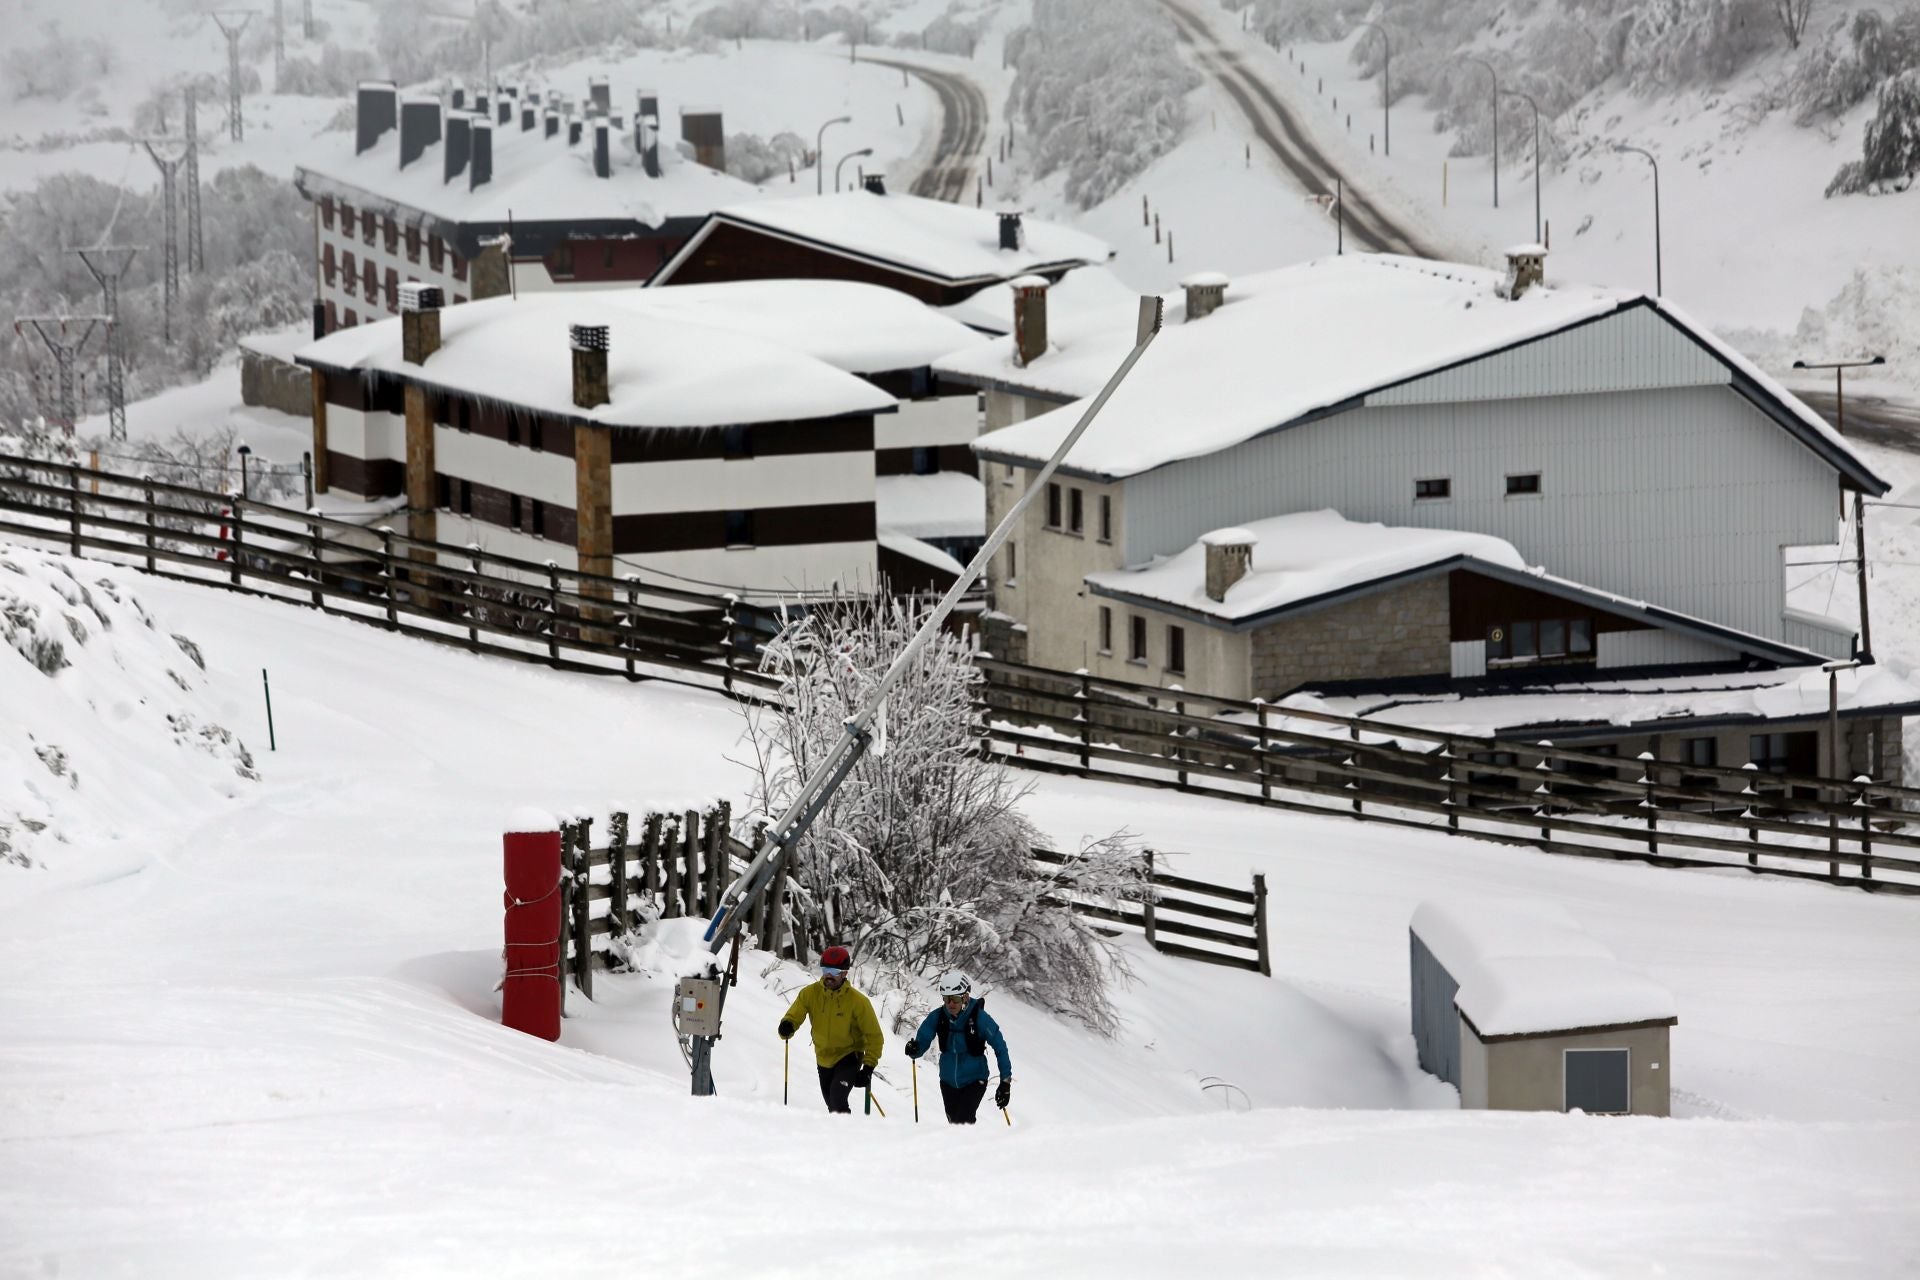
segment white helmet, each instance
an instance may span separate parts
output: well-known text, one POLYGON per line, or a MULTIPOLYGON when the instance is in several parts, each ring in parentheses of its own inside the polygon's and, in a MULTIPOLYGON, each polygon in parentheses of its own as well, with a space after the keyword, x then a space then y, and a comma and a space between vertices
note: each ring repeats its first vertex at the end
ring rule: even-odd
POLYGON ((937 989, 943 999, 956 996, 967 996, 971 990, 971 978, 963 971, 955 969, 943 973, 938 981, 937 989))

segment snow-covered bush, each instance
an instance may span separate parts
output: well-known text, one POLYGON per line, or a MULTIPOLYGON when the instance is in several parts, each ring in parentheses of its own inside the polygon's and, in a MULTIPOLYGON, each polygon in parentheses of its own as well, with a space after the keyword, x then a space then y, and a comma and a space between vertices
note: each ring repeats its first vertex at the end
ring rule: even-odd
POLYGON ((318 61, 298 56, 288 56, 275 82, 275 90, 278 94, 323 97, 351 97, 360 81, 378 78, 383 67, 370 52, 358 49, 345 49, 329 44, 322 47, 318 61))
MULTIPOLYGON (((1068 865, 1038 870, 1030 857, 1038 833, 1016 806, 1029 788, 980 752, 969 731, 974 670, 967 641, 943 631, 888 696, 884 749, 866 753, 795 851, 791 885, 795 900, 817 912, 830 935, 852 945, 870 974, 891 971, 902 985, 954 964, 1104 1032, 1114 1027, 1107 980, 1124 964, 1111 942, 1066 906, 1068 897, 1134 900, 1144 891, 1144 860, 1119 836, 1087 844, 1068 865)), ((844 737, 844 721, 855 714, 926 615, 928 606, 882 597, 814 611, 763 649, 762 669, 781 678, 781 706, 745 709, 751 801, 766 814, 782 812, 813 767, 844 737)))
POLYGON ((1907 190, 1920 170, 1920 68, 1908 70, 1886 84, 1880 92, 1876 114, 1867 126, 1861 159, 1844 164, 1826 189, 1826 196, 1864 192, 1875 194, 1907 190))
POLYGON ((792 171, 805 165, 808 148, 805 141, 792 132, 784 132, 768 140, 747 132, 729 135, 726 140, 725 161, 726 172, 743 180, 757 185, 778 177, 785 177, 792 171))
POLYGON ((1177 144, 1186 123, 1185 95, 1199 83, 1199 76, 1177 52, 1173 19, 1152 0, 1035 0, 1031 24, 1008 39, 1008 55, 1016 71, 1011 101, 1025 127, 1025 139, 1015 139, 1040 177, 1065 169, 1065 194, 1083 209, 1099 203, 1177 144))
POLYGON ((959 17, 950 12, 937 17, 915 35, 903 35, 896 40, 896 44, 960 56, 973 56, 979 36, 980 24, 978 19, 959 17))
POLYGON ((1889 21, 1874 9, 1857 11, 1848 22, 1836 26, 1819 45, 1809 48, 1786 87, 1786 98, 1794 107, 1796 122, 1803 124, 1838 116, 1871 97, 1887 81, 1920 64, 1920 9, 1909 9, 1889 21))
POLYGON ((56 20, 44 25, 39 42, 12 42, 0 65, 0 81, 4 81, 9 96, 15 99, 42 98, 59 102, 105 78, 114 69, 114 51, 108 42, 97 37, 78 37, 65 34, 56 20))

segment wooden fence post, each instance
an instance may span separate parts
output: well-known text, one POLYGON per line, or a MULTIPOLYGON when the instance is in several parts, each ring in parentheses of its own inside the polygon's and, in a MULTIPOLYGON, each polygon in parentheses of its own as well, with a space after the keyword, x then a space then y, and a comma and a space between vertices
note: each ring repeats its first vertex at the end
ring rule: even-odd
POLYGON ((682 853, 685 872, 682 882, 684 914, 691 916, 699 914, 699 897, 701 885, 699 861, 699 816, 693 809, 684 812, 682 832, 683 849, 682 853))
MULTIPOLYGON (((1177 785, 1184 790, 1188 785, 1188 772, 1185 768, 1187 753, 1183 747, 1176 745, 1175 750, 1176 762, 1181 766, 1177 771, 1177 785)), ((1175 715, 1184 716, 1184 700, 1175 700, 1175 715)), ((1184 735, 1184 729, 1177 725, 1173 728, 1173 735, 1177 743, 1184 735)))
POLYGON ((1079 673, 1079 690, 1076 696, 1080 701, 1081 737, 1080 756, 1080 766, 1083 774, 1090 774, 1091 750, 1091 701, 1090 674, 1083 668, 1079 673))
POLYGON ((577 892, 573 870, 571 825, 563 821, 560 825, 560 848, 561 870, 559 892, 561 896, 560 935, 558 939, 558 975, 561 992, 561 1017, 566 1018, 566 997, 567 979, 570 969, 570 942, 568 936, 572 927, 574 899, 577 892))
POLYGON ((150 574, 156 573, 156 546, 157 514, 155 510, 156 501, 153 482, 150 476, 143 477, 146 507, 145 515, 146 531, 146 571, 150 574))
POLYGON ((1860 787, 1853 805, 1859 810, 1861 865, 1861 878, 1873 879, 1872 853, 1871 808, 1868 789, 1873 783, 1868 775, 1857 775, 1854 780, 1860 787))
MULTIPOLYGON (((1760 842, 1761 834, 1757 824, 1758 818, 1754 807, 1758 801, 1758 791, 1754 783, 1758 772, 1757 765, 1750 762, 1741 767, 1750 775, 1740 794, 1747 798, 1742 816, 1748 823, 1748 836, 1750 843, 1757 846, 1760 842)), ((1758 868, 1758 852, 1756 848, 1748 851, 1747 862, 1750 867, 1758 868)))
POLYGON ((69 496, 70 520, 70 548, 72 556, 77 559, 82 557, 81 538, 81 504, 80 499, 81 483, 78 464, 67 468, 70 490, 69 496))
MULTIPOLYGON (((788 859, 783 855, 776 865, 773 886, 769 896, 769 919, 763 938, 763 946, 776 955, 783 954, 782 940, 788 932, 785 919, 785 904, 788 876, 788 859)), ((760 837, 757 832, 756 844, 760 837)))
POLYGON ((609 849, 611 864, 611 890, 610 913, 615 928, 621 935, 632 930, 632 922, 628 904, 627 859, 628 814, 616 810, 610 817, 609 834, 609 849))
POLYGON ((721 617, 722 636, 720 640, 724 665, 723 680, 723 690, 731 696, 734 689, 734 678, 735 657, 733 603, 730 599, 728 607, 721 617))
MULTIPOLYGON (((1356 770, 1360 767, 1360 730, 1357 721, 1350 723, 1350 736, 1355 745, 1352 749, 1353 754, 1347 758, 1346 767, 1356 770)), ((1363 812, 1363 808, 1358 777, 1353 777, 1347 784, 1348 789, 1353 790, 1352 807, 1353 813, 1360 816, 1363 812)))
POLYGON ((658 908, 660 887, 658 879, 662 821, 661 814, 648 814, 645 822, 641 863, 642 891, 658 908))
POLYGON ((395 574, 392 543, 393 533, 391 527, 383 526, 379 530, 382 542, 382 555, 381 575, 386 584, 386 625, 389 630, 397 630, 397 614, 396 607, 397 579, 395 574))
MULTIPOLYGON (((468 623, 469 649, 474 652, 479 652, 480 646, 478 626, 478 615, 481 609, 476 600, 478 582, 469 584, 466 591, 465 610, 468 623)), ((481 561, 477 544, 470 544, 469 550, 470 569, 476 577, 481 576, 481 561)))
POLYGON ((1449 834, 1459 834, 1459 807, 1458 781, 1454 771, 1457 759, 1454 740, 1447 738, 1442 747, 1443 773, 1442 779, 1447 785, 1447 795, 1443 803, 1447 810, 1447 824, 1449 834))
POLYGON ((1264 874, 1255 873, 1253 877, 1254 905, 1254 918, 1259 969, 1262 976, 1271 977, 1269 935, 1266 910, 1267 890, 1264 874))
POLYGON ((311 594, 311 604, 317 609, 324 610, 324 564, 322 556, 322 540, 320 524, 318 518, 309 516, 310 551, 313 564, 313 588, 311 594))
POLYGON ((559 570, 555 561, 549 560, 545 562, 549 575, 548 598, 550 613, 549 650, 550 665, 558 667, 560 663, 559 650, 560 621, 559 608, 559 570))
POLYGON ((232 506, 232 552, 230 560, 230 584, 236 587, 241 586, 245 539, 244 510, 239 494, 230 495, 232 506))
POLYGON ((1262 801, 1271 800, 1271 787, 1268 754, 1270 745, 1269 740, 1267 717, 1268 711, 1266 701, 1257 697, 1254 701, 1257 710, 1259 734, 1259 754, 1260 789, 1262 801))
POLYGON ((573 926, 578 982, 583 996, 592 1000, 591 861, 590 819, 580 819, 572 825, 573 838, 575 882, 573 926))
POLYGON ((707 814, 707 823, 705 856, 708 874, 702 913, 709 915, 717 909, 721 894, 730 878, 731 859, 725 837, 729 823, 730 805, 724 802, 707 814))
POLYGON ((1655 789, 1658 784, 1657 761, 1651 752, 1641 752, 1638 757, 1643 767, 1643 777, 1641 781, 1645 786, 1644 798, 1641 803, 1646 812, 1648 849, 1650 853, 1658 853, 1658 810, 1655 789))
MULTIPOLYGON (((1543 755, 1535 769, 1544 775, 1534 793, 1542 799, 1538 812, 1542 820, 1540 831, 1542 843, 1551 842, 1552 788, 1552 767, 1550 755, 1543 755)), ((1541 740, 1536 745, 1544 750, 1550 750, 1554 744, 1548 740, 1541 740)))
POLYGON ((1154 877, 1154 852, 1149 848, 1145 853, 1147 875, 1146 880, 1147 888, 1143 908, 1146 941, 1157 950, 1155 901, 1157 894, 1154 877))
POLYGON ((661 855, 665 872, 664 880, 665 892, 662 914, 669 919, 681 916, 681 862, 679 821, 677 817, 664 835, 661 855))
POLYGON ((628 575, 626 579, 628 612, 623 620, 625 635, 621 645, 626 650, 625 673, 628 680, 637 680, 634 652, 638 642, 636 617, 637 611, 638 579, 636 575, 628 575))

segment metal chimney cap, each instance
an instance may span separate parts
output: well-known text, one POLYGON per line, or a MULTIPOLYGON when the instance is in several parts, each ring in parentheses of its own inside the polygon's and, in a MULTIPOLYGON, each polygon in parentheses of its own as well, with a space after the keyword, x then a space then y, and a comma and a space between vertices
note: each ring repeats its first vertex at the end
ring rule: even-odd
POLYGON ((1202 535, 1200 541, 1208 547, 1228 547, 1251 546, 1258 543, 1258 536, 1247 528, 1235 526, 1213 530, 1202 535))
POLYGON ((1203 271, 1190 274, 1179 282, 1182 288, 1188 289, 1203 288, 1212 288, 1225 289, 1230 283, 1229 277, 1217 271, 1203 271))
POLYGON ((605 325, 590 325, 574 324, 569 326, 570 345, 573 350, 607 352, 610 347, 609 328, 605 325))
POLYGON ((444 294, 441 287, 410 279, 399 286, 399 305, 402 312, 417 312, 441 309, 444 305, 444 294))

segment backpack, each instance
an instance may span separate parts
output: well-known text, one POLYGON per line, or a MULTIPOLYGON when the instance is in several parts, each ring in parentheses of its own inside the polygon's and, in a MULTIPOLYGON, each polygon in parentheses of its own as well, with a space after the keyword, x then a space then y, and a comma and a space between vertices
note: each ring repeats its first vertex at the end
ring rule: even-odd
MULTIPOLYGON (((968 1053, 976 1057, 985 1058, 989 1046, 978 1028, 978 1017, 984 1006, 984 996, 973 1002, 962 1028, 968 1053)), ((944 1048, 952 1029, 952 1019, 943 1005, 936 1024, 936 1041, 944 1048)))

